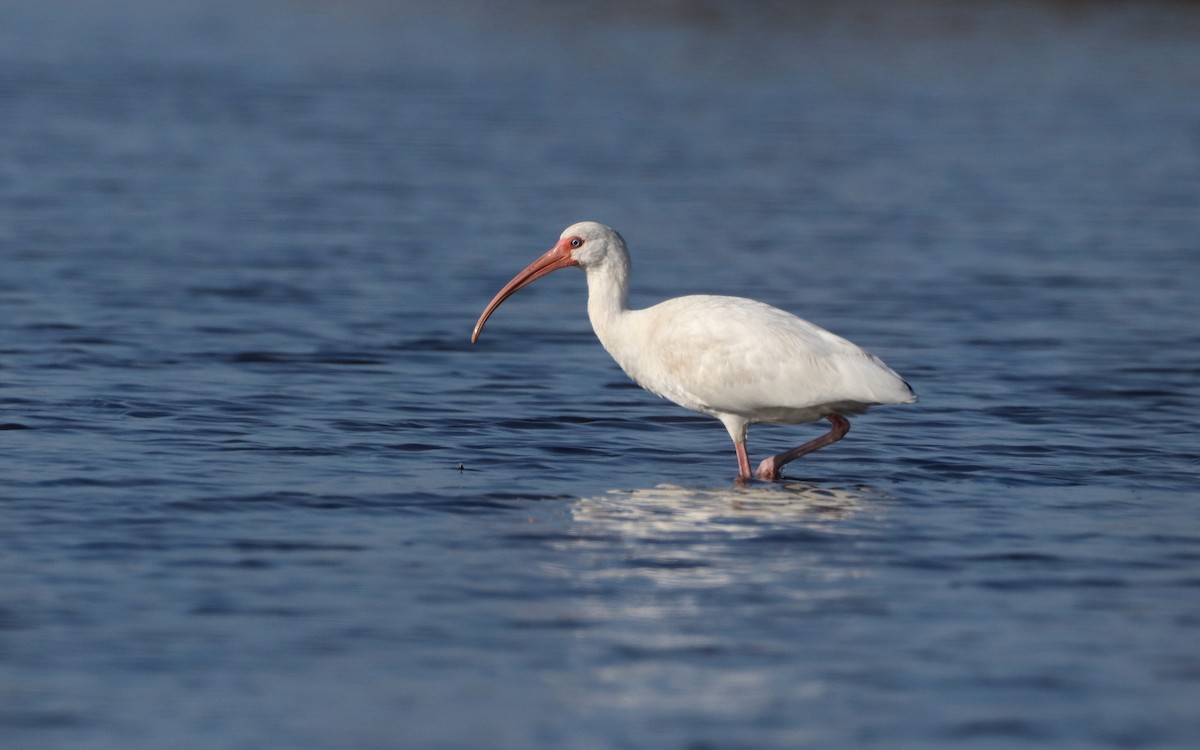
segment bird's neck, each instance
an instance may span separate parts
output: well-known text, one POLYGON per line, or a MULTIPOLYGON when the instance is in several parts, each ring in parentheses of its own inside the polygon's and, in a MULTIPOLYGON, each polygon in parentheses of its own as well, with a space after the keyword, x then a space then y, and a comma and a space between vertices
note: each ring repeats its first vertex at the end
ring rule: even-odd
POLYGON ((612 353, 619 337, 619 331, 623 316, 629 311, 627 303, 630 265, 627 257, 609 257, 603 264, 587 268, 588 298, 588 312, 590 321, 597 336, 606 348, 612 353))

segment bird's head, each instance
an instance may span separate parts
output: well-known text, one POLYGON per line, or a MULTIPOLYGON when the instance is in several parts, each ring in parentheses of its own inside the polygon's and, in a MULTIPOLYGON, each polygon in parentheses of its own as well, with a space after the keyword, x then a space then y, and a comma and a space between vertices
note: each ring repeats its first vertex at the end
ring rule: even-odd
POLYGON ((590 221, 574 224, 563 231, 556 246, 569 253, 574 262, 585 269, 602 263, 618 254, 625 255, 625 242, 618 232, 605 225, 590 221))
POLYGON ((507 283, 495 296, 482 313, 476 324, 471 337, 472 344, 476 342, 487 319, 502 302, 522 287, 556 270, 570 266, 578 266, 584 269, 595 268, 617 259, 627 259, 624 240, 616 231, 602 224, 588 221, 575 224, 564 230, 556 244, 507 283))

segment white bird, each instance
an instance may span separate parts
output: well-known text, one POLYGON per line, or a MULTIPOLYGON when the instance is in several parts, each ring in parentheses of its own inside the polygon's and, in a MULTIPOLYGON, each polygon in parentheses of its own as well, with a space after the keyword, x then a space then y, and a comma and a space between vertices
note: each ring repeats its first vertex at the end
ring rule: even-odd
POLYGON ((560 268, 579 266, 587 273, 589 318, 598 339, 627 375, 640 386, 687 409, 713 416, 722 421, 735 445, 740 480, 752 478, 745 443, 750 423, 800 424, 827 419, 833 427, 827 434, 763 460, 755 473, 761 480, 779 479, 781 467, 800 456, 840 440, 849 430, 848 416, 861 414, 873 405, 911 403, 917 399, 909 385, 878 358, 850 342, 783 310, 746 298, 704 295, 674 298, 645 309, 631 310, 627 304, 630 261, 623 238, 614 230, 596 222, 580 222, 565 229, 555 245, 506 284, 483 310, 470 339, 475 344, 487 320, 499 305, 520 288, 560 268))

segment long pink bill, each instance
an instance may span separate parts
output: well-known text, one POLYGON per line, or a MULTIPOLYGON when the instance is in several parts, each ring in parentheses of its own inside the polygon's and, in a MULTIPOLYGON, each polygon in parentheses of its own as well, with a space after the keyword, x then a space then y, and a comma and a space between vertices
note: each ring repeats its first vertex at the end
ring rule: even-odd
POLYGON ((566 241, 561 241, 532 263, 506 284, 494 297, 481 314, 474 328, 471 338, 472 344, 476 343, 487 319, 500 304, 522 287, 556 270, 577 264, 571 255, 571 249, 566 241))

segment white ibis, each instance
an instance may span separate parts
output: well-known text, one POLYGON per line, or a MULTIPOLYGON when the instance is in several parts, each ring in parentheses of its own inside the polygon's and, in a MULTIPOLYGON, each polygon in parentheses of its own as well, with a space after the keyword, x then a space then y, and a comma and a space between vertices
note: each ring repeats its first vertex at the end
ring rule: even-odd
POLYGON ((587 274, 589 319, 600 342, 630 378, 642 387, 685 408, 718 418, 725 426, 736 448, 740 480, 752 478, 745 443, 750 423, 802 424, 827 419, 833 427, 827 434, 762 461, 755 475, 764 480, 778 479, 783 466, 794 459, 842 439, 849 430, 848 416, 859 415, 873 405, 909 403, 917 400, 910 386, 881 360, 852 343, 790 313, 750 299, 725 296, 698 295, 673 298, 642 310, 629 309, 627 299, 630 263, 624 240, 615 230, 595 222, 581 222, 564 229, 557 244, 512 279, 491 300, 476 323, 471 340, 476 343, 486 321, 499 305, 518 289, 560 268, 579 265, 587 274))

